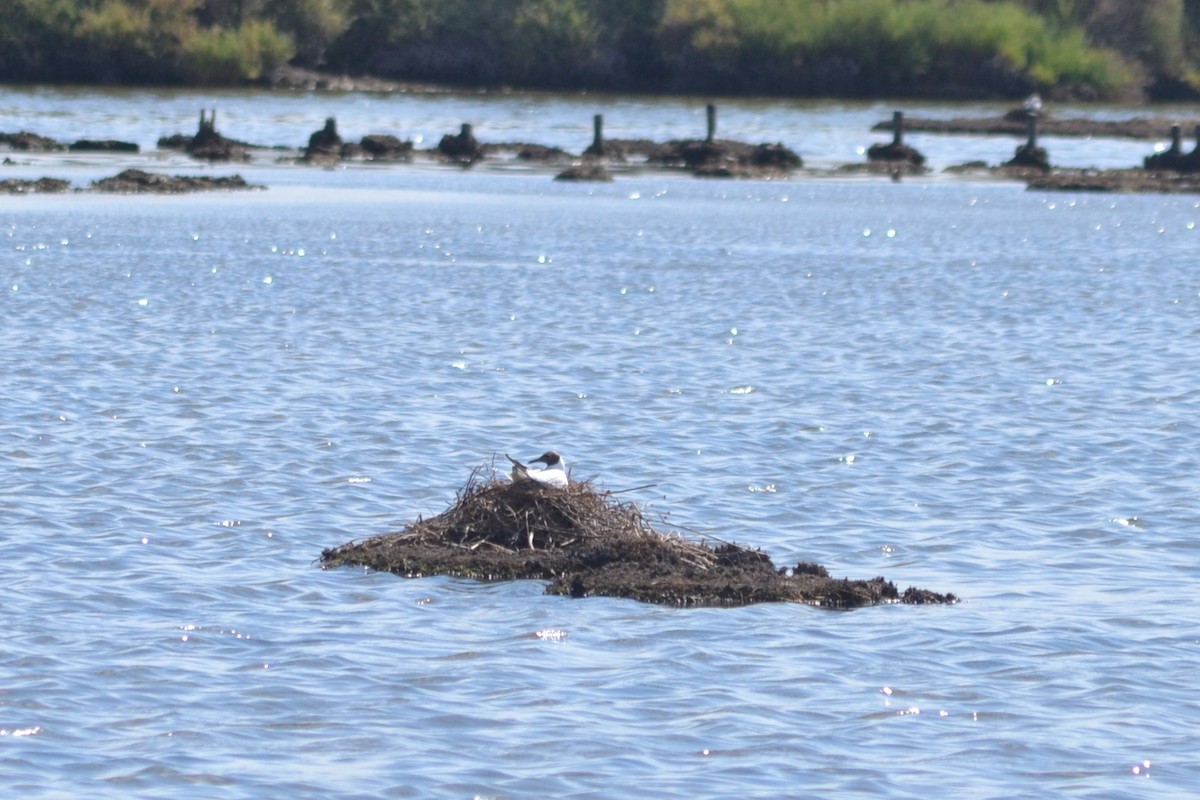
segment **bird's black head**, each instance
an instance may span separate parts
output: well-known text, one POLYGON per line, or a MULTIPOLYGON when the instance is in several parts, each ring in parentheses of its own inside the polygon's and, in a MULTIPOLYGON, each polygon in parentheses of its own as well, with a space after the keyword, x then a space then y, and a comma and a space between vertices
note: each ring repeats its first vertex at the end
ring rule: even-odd
POLYGON ((562 459, 556 451, 551 450, 532 460, 534 462, 540 462, 546 464, 547 467, 553 467, 561 464, 562 459))

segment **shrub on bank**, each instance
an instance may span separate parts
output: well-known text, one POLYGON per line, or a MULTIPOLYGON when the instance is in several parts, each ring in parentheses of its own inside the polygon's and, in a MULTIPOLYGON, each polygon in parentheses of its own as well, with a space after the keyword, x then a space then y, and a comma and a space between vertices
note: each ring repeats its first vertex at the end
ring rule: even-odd
POLYGON ((1134 4, 1113 0, 753 0, 9 0, 0 30, 0 79, 128 83, 237 83, 253 79, 282 61, 341 72, 472 86, 859 96, 1010 96, 1035 89, 1079 96, 1114 97, 1165 78, 1185 88, 1197 71, 1189 53, 1200 29, 1200 0, 1148 0, 1134 4))
POLYGON ((272 68, 287 63, 295 51, 291 38, 279 32, 269 22, 251 21, 234 30, 222 28, 208 28, 192 32, 182 41, 183 72, 190 81, 202 84, 227 84, 257 79, 272 68))
POLYGON ((227 84, 256 79, 271 67, 288 62, 296 52, 292 39, 279 31, 271 20, 246 15, 227 25, 201 25, 200 18, 210 4, 192 0, 11 0, 11 15, 0 27, 0 80, 37 80, 145 84, 208 83, 227 84))
POLYGON ((928 94, 999 95, 1057 87, 1103 96, 1119 95, 1130 87, 1133 75, 1117 54, 1091 46, 1080 28, 1055 26, 1013 2, 926 0, 801 0, 784 4, 776 0, 670 0, 664 20, 664 40, 670 50, 665 57, 681 74, 698 73, 716 89, 729 79, 740 81, 744 90, 778 93, 863 95, 868 96, 928 94))

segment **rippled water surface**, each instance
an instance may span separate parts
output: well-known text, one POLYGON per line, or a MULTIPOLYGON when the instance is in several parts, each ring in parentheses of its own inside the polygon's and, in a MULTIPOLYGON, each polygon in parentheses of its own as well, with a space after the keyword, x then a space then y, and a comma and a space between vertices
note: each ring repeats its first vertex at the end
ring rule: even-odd
MULTIPOLYGON (((1200 786, 1197 611, 1200 298, 1197 198, 1038 194, 1009 183, 848 180, 712 182, 644 174, 605 185, 556 185, 548 176, 403 168, 329 171, 255 167, 246 175, 271 187, 259 193, 157 198, 72 195, 0 198, 0 561, 5 566, 0 655, 0 783, 20 797, 1191 797, 1200 786), (618 600, 544 597, 539 582, 486 585, 440 578, 414 580, 315 565, 320 550, 442 510, 473 468, 505 452, 530 457, 554 445, 576 472, 624 490, 679 525, 763 548, 778 563, 817 560, 835 573, 959 593, 957 607, 881 607, 841 613, 791 605, 681 611, 618 600)), ((844 109, 814 115, 813 128, 847 126, 844 109)), ((545 112, 560 122, 580 109, 566 102, 545 112)), ((286 102, 262 101, 266 116, 289 114, 286 102)), ((69 176, 105 168, 66 163, 69 176)))

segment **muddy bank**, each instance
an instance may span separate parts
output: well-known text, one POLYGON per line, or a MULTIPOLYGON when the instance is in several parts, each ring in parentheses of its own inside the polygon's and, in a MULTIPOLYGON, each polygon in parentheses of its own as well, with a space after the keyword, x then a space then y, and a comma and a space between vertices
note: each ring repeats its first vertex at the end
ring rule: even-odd
POLYGON ((1026 182, 1030 190, 1077 191, 1125 193, 1200 193, 1200 174, 1165 171, 1155 171, 1135 168, 1118 170, 1054 170, 1045 174, 1030 176, 1026 182))
MULTIPOLYGON (((1072 137, 1121 138, 1155 141, 1165 138, 1173 125, 1184 124, 1185 130, 1200 121, 1182 122, 1176 119, 1156 118, 1137 118, 1117 121, 1043 116, 1037 121, 1041 135, 1072 137)), ((979 118, 934 119, 904 116, 904 130, 945 134, 960 134, 1025 136, 1028 130, 1028 120, 1019 114, 1010 114, 999 117, 979 118)), ((893 120, 886 120, 873 125, 872 131, 893 131, 893 120)))
POLYGON ((991 178, 1022 181, 1029 190, 1164 194, 1200 194, 1200 173, 1187 173, 1175 171, 1139 168, 1117 169, 1067 168, 1055 167, 1048 169, 1008 164, 991 166, 983 162, 971 162, 945 168, 946 174, 967 178, 991 178))
POLYGON ((63 193, 69 190, 71 184, 67 180, 44 177, 37 179, 8 179, 0 180, 0 194, 63 193))
POLYGON ((209 191, 260 190, 267 187, 249 184, 240 175, 214 177, 204 176, 174 176, 129 169, 113 177, 97 180, 92 183, 92 188, 96 191, 104 193, 121 193, 128 194, 143 193, 174 194, 209 191))
POLYGON ((323 567, 360 566, 408 577, 447 575, 490 581, 532 579, 548 581, 547 593, 575 597, 608 596, 676 606, 737 606, 766 602, 797 602, 821 607, 845 609, 884 603, 957 603, 956 596, 912 588, 901 591, 881 576, 868 580, 833 579, 820 565, 802 562, 790 567, 777 567, 764 552, 729 543, 696 542, 656 530, 637 507, 585 482, 558 489, 531 482, 517 483, 482 479, 477 470, 451 507, 434 518, 420 519, 399 531, 325 550, 320 557, 323 567))
POLYGON ((28 152, 55 152, 67 150, 74 152, 107 152, 138 153, 140 147, 135 143, 113 140, 80 139, 68 144, 64 144, 51 138, 27 131, 11 133, 0 132, 0 145, 5 146, 13 151, 28 152))

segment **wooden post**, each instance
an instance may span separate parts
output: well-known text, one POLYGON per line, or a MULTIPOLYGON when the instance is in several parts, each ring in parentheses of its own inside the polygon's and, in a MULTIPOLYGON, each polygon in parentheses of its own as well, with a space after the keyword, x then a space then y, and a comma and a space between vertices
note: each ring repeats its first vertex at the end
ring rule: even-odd
POLYGON ((208 133, 215 133, 215 109, 212 109, 210 115, 206 116, 204 108, 200 109, 200 119, 198 135, 202 135, 208 133))
POLYGON ((1037 147, 1038 131, 1038 121, 1039 117, 1036 115, 1030 115, 1027 120, 1028 128, 1028 133, 1027 148, 1031 150, 1037 147))
POLYGON ((710 103, 706 106, 707 126, 707 131, 706 142, 712 143, 714 140, 716 129, 716 109, 715 105, 710 103))
POLYGON ((1170 152, 1174 154, 1178 154, 1182 152, 1182 133, 1181 126, 1177 124, 1171 126, 1171 143, 1170 152))
POLYGON ((603 139, 603 115, 597 113, 593 118, 594 136, 591 151, 597 154, 602 154, 604 150, 603 139))
POLYGON ((896 110, 893 114, 893 147, 898 147, 903 144, 904 126, 904 116, 903 111, 896 110))

